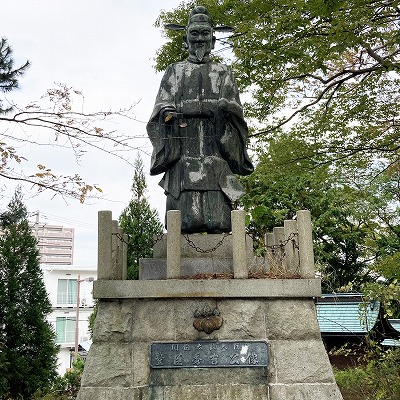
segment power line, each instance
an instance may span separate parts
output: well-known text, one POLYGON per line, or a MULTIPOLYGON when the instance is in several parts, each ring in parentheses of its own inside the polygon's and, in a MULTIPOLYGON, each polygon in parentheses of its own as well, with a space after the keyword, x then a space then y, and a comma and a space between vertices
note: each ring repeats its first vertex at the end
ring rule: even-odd
MULTIPOLYGON (((40 215, 41 219, 47 220, 47 221, 55 223, 60 223, 64 225, 69 225, 72 227, 78 227, 93 230, 97 230, 97 226, 98 225, 63 217, 46 213, 40 212, 40 215)), ((29 216, 34 216, 38 215, 39 211, 38 212, 34 212, 28 213, 31 215, 29 216)), ((46 223, 40 222, 39 225, 42 226, 48 225, 50 223, 46 223)), ((39 223, 37 221, 37 219, 35 223, 39 223)))
POLYGON ((78 225, 81 227, 85 227, 89 229, 97 229, 97 225, 85 222, 72 219, 54 215, 45 213, 41 213, 45 219, 53 220, 58 221, 69 223, 71 224, 78 225))

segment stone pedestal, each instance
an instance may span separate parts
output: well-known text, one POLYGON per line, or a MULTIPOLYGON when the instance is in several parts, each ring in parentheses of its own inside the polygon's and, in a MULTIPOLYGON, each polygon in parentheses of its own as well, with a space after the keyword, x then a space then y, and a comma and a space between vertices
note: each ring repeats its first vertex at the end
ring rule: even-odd
MULTIPOLYGON (((117 240, 121 236, 110 212, 102 211, 99 215, 99 280, 94 283, 94 297, 100 300, 95 324, 93 342, 86 362, 78 400, 261 400, 341 400, 342 396, 335 382, 331 367, 321 339, 313 298, 321 295, 320 281, 314 278, 314 263, 312 247, 310 211, 298 211, 297 221, 285 221, 284 227, 274 229, 274 234, 266 234, 266 243, 273 243, 266 250, 266 261, 254 258, 250 238, 245 235, 243 211, 235 211, 232 235, 201 235, 180 236, 179 223, 172 224, 169 240, 164 237, 154 247, 154 258, 140 261, 140 281, 126 281, 126 242, 117 240), (214 364, 216 353, 202 353, 202 358, 209 358, 208 363, 202 362, 196 352, 196 346, 219 346, 220 356, 226 362, 214 364), (247 279, 250 269, 271 271, 270 276, 299 277, 303 279, 247 279), (150 354, 152 348, 167 349, 169 345, 173 351, 182 351, 182 355, 167 354, 173 365, 164 363, 165 353, 150 354), (234 279, 181 279, 186 276, 198 278, 231 272, 234 279), (194 354, 180 363, 185 351, 192 346, 194 354), (259 364, 257 351, 261 348, 260 356, 264 361, 259 364), (227 351, 230 346, 234 350, 232 354, 227 351), (210 320, 216 323, 210 328, 210 320), (236 363, 238 356, 242 363, 236 363)), ((170 215, 178 221, 177 215, 170 215)))
POLYGON ((78 400, 133 400, 249 399, 258 400, 338 400, 342 398, 334 379, 329 360, 322 343, 313 300, 313 296, 320 296, 320 281, 315 279, 251 280, 247 279, 225 280, 172 280, 159 281, 95 281, 94 296, 100 299, 95 325, 93 343, 86 362, 81 389, 78 396, 78 400), (149 361, 151 344, 158 342, 191 342, 198 341, 266 341, 269 347, 269 366, 265 367, 152 369, 149 361), (205 308, 218 310, 223 320, 221 328, 209 334, 197 331, 193 325, 195 312, 205 308))

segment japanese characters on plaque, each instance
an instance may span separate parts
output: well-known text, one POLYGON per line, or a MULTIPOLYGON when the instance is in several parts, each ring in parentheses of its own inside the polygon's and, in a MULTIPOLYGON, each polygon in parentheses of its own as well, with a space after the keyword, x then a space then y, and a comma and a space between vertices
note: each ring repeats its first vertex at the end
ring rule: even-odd
POLYGON ((260 341, 197 341, 193 342, 152 343, 150 351, 150 366, 153 368, 199 368, 222 367, 264 367, 268 365, 268 346, 266 342, 260 341))

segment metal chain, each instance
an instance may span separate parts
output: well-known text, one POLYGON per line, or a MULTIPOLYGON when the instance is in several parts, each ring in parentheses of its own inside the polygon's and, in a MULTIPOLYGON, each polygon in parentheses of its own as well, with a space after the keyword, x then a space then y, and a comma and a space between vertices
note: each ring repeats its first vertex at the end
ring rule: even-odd
MULTIPOLYGON (((122 236, 119 232, 117 233, 112 233, 112 235, 116 236, 121 242, 127 244, 128 246, 128 242, 124 239, 123 234, 122 236)), ((157 235, 156 236, 154 240, 153 239, 152 246, 153 246, 163 238, 164 234, 162 233, 157 235)))
MULTIPOLYGON (((216 243, 214 247, 207 249, 203 249, 199 247, 190 239, 189 234, 183 234, 183 236, 189 245, 191 247, 200 253, 211 253, 217 250, 223 243, 226 237, 231 236, 231 233, 224 233, 220 241, 216 243)), ((296 233, 291 233, 286 240, 276 245, 266 246, 264 247, 273 251, 277 249, 283 250, 286 244, 292 242, 295 248, 299 249, 298 242, 297 244, 296 237, 299 235, 296 233)), ((128 244, 128 243, 118 231, 117 233, 111 233, 115 236, 123 243, 128 244)), ((164 234, 165 233, 161 233, 156 236, 152 244, 153 246, 163 238, 164 234)))
MULTIPOLYGON (((296 239, 298 236, 298 234, 293 232, 288 237, 288 238, 277 245, 265 246, 265 248, 271 250, 270 257, 272 256, 275 260, 279 265, 283 263, 283 261, 286 257, 285 245, 292 241, 292 243, 295 249, 299 250, 299 247, 297 242, 296 239)), ((300 258, 298 258, 296 269, 298 272, 300 269, 300 258)))
POLYGON ((282 241, 280 244, 274 245, 269 246, 265 245, 265 248, 273 250, 277 249, 281 249, 285 247, 289 242, 292 242, 294 246, 298 251, 299 247, 298 244, 296 240, 296 239, 298 235, 297 233, 291 233, 286 240, 282 241))
POLYGON ((153 238, 152 246, 153 246, 160 241, 161 241, 164 236, 164 233, 163 233, 156 235, 154 239, 153 238))
MULTIPOLYGON (((222 239, 212 248, 204 250, 200 248, 189 238, 189 234, 183 234, 184 237, 191 247, 193 247, 197 251, 203 253, 207 253, 215 251, 219 247, 221 246, 223 242, 226 237, 231 235, 231 233, 224 233, 222 239)), ((286 240, 281 242, 281 243, 276 245, 266 246, 265 247, 272 250, 283 247, 287 244, 292 241, 296 249, 300 248, 299 247, 296 238, 299 235, 296 233, 291 233, 286 240)), ((119 232, 117 233, 111 233, 115 236, 123 243, 128 244, 128 243, 119 232)), ((153 242, 153 245, 163 239, 164 233, 156 235, 156 236, 153 242)))
POLYGON ((118 232, 116 233, 112 233, 112 235, 117 237, 117 239, 118 239, 123 243, 128 244, 121 234, 118 232))
POLYGON ((225 238, 231 235, 230 233, 224 233, 224 234, 221 240, 219 242, 218 241, 214 247, 207 249, 203 249, 199 247, 190 239, 188 234, 183 234, 183 236, 189 245, 191 247, 197 251, 197 252, 205 254, 206 253, 211 253, 215 251, 222 245, 225 238))

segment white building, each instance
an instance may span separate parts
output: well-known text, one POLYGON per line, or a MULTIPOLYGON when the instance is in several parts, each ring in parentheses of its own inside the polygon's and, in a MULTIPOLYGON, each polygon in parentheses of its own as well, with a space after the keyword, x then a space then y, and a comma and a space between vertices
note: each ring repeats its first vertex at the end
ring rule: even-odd
POLYGON ((40 254, 42 264, 63 265, 73 265, 74 239, 74 228, 68 228, 58 225, 42 224, 37 222, 35 223, 31 223, 32 232, 38 241, 38 247, 40 254))
POLYGON ((48 318, 49 322, 53 325, 57 336, 57 342, 60 346, 60 352, 58 358, 58 373, 62 375, 71 367, 73 359, 75 346, 75 333, 78 328, 78 333, 79 353, 84 356, 87 349, 87 341, 89 340, 88 319, 93 311, 94 302, 92 294, 93 286, 92 278, 97 279, 97 271, 96 267, 78 267, 67 265, 50 265, 42 264, 41 267, 43 272, 45 285, 53 308, 52 312, 48 318), (79 287, 79 301, 78 326, 76 323, 78 295, 78 285, 79 287))

